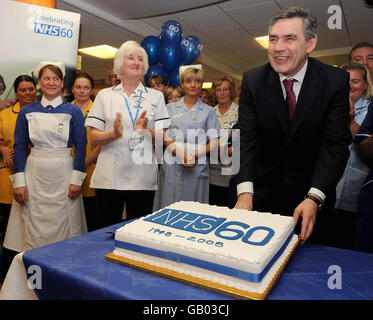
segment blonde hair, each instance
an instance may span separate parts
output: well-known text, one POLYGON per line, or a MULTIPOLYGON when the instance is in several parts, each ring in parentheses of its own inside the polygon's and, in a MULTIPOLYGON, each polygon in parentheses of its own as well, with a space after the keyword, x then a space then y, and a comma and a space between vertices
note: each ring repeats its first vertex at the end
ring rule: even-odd
POLYGON ((180 76, 180 83, 184 83, 184 81, 193 78, 200 78, 203 82, 204 72, 203 70, 191 67, 183 71, 180 76))
POLYGON ((362 72, 363 78, 364 80, 367 84, 367 88, 363 96, 364 98, 368 100, 372 98, 373 95, 372 90, 372 84, 370 72, 365 66, 359 63, 353 62, 349 62, 342 66, 343 69, 347 71, 352 70, 357 70, 362 72))

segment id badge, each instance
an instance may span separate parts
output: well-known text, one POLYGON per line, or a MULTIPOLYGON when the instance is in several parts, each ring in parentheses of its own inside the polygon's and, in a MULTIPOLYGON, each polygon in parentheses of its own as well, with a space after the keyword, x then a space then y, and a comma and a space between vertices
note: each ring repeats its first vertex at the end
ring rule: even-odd
POLYGON ((143 149, 144 147, 142 143, 144 140, 144 136, 132 136, 128 141, 129 150, 132 151, 135 149, 143 149))

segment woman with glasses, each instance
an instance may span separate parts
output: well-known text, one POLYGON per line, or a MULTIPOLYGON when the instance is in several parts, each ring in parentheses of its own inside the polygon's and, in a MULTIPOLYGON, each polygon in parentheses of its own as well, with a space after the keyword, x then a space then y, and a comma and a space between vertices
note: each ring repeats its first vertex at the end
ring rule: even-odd
POLYGON ((162 92, 144 86, 141 81, 149 68, 147 52, 134 40, 123 43, 117 52, 114 61, 114 69, 122 81, 119 85, 101 90, 96 97, 85 123, 86 127, 91 128, 90 135, 90 142, 94 145, 102 145, 92 177, 90 186, 96 189, 96 194, 100 226, 102 227, 121 222, 125 202, 127 219, 135 218, 152 213, 152 208, 155 190, 157 189, 157 174, 158 168, 155 157, 154 144, 159 143, 159 148, 162 152, 163 132, 170 123, 162 92))
MULTIPOLYGON (((88 232, 97 229, 98 225, 96 207, 96 197, 95 190, 89 186, 101 146, 92 146, 88 139, 89 129, 87 129, 87 139, 85 163, 84 162, 85 171, 87 175, 82 186, 82 192, 83 200, 87 222, 88 232)), ((93 94, 94 82, 92 78, 88 73, 83 72, 76 75, 72 88, 72 92, 75 98, 71 103, 77 105, 83 113, 84 119, 86 119, 92 106, 93 102, 91 98, 93 94)))
MULTIPOLYGON (((227 143, 228 137, 230 136, 232 128, 236 123, 238 119, 238 105, 233 101, 236 96, 236 88, 234 79, 227 75, 222 75, 217 77, 213 80, 212 91, 217 103, 215 107, 216 114, 219 121, 220 125, 223 130, 223 134, 219 142, 219 151, 221 155, 225 149, 224 147, 227 143)), ((223 174, 223 168, 225 172, 230 168, 231 164, 227 163, 227 157, 220 157, 219 163, 210 165, 210 205, 228 206, 228 188, 231 175, 223 174)))
POLYGON ((14 197, 4 242, 4 247, 14 251, 20 252, 36 248, 81 234, 87 231, 84 209, 81 194, 81 186, 85 177, 84 167, 86 140, 83 115, 78 107, 69 103, 64 103, 61 96, 63 87, 64 67, 63 62, 41 62, 34 72, 43 95, 41 101, 30 104, 22 108, 18 114, 14 136, 14 173, 11 177, 14 190, 14 197), (73 159, 71 153, 72 146, 75 150, 75 158, 73 159), (27 156, 29 147, 31 153, 27 156))
POLYGON ((164 207, 176 201, 197 201, 203 203, 208 203, 209 199, 209 161, 207 155, 216 148, 220 131, 220 126, 214 110, 209 106, 203 103, 199 97, 203 83, 203 74, 202 65, 180 66, 180 83, 186 95, 178 101, 166 105, 171 119, 171 125, 166 133, 165 144, 166 148, 163 166, 165 177, 163 188, 161 192, 161 202, 160 207, 164 207))

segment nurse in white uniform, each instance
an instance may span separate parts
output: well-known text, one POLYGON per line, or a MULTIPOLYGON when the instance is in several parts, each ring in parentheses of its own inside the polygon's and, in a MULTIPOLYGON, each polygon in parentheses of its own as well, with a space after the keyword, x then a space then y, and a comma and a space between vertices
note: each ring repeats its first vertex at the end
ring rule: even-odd
POLYGON ((82 234, 87 231, 81 192, 81 186, 85 176, 84 169, 86 138, 83 115, 77 106, 62 101, 61 94, 63 85, 64 67, 63 63, 49 62, 41 62, 33 73, 38 77, 38 83, 43 95, 41 102, 31 103, 20 110, 16 123, 15 136, 14 174, 11 178, 14 190, 14 197, 4 243, 4 247, 14 251, 20 252, 32 249, 82 234), (75 148, 75 160, 71 155, 71 147, 75 148), (28 147, 32 147, 30 154, 27 158, 28 147))
MULTIPOLYGON (((213 80, 212 91, 217 101, 217 105, 214 107, 223 132, 222 136, 219 141, 220 155, 223 155, 228 139, 231 134, 232 128, 238 121, 238 106, 234 101, 236 94, 236 88, 234 79, 230 76, 226 75, 220 75, 213 80)), ((212 164, 210 167, 210 205, 227 206, 228 204, 228 195, 229 183, 231 179, 231 175, 227 174, 227 172, 231 171, 231 163, 227 163, 229 159, 223 157, 224 161, 221 161, 221 156, 218 164, 212 164), (225 171, 223 175, 223 170, 225 171)))
POLYGON ((155 190, 157 189, 157 163, 155 157, 155 149, 161 156, 163 143, 163 130, 168 128, 170 122, 163 95, 160 91, 144 87, 141 80, 148 70, 148 59, 146 51, 135 41, 126 41, 120 48, 116 54, 114 61, 114 69, 121 79, 121 83, 116 86, 104 89, 99 92, 87 117, 85 125, 91 129, 89 139, 93 145, 102 145, 92 177, 90 186, 96 189, 96 194, 100 227, 111 225, 122 221, 122 217, 124 202, 126 202, 127 220, 151 213, 155 190))

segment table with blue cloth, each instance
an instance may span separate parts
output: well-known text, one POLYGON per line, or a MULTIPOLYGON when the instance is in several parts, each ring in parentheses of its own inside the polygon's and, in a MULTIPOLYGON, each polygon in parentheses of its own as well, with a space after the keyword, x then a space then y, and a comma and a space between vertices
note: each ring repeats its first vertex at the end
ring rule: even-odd
MULTIPOLYGON (((42 289, 35 289, 36 294, 39 299, 124 299, 147 300, 220 300, 234 298, 214 292, 105 260, 105 255, 113 251, 114 247, 113 235, 107 234, 123 226, 126 222, 118 224, 50 245, 23 253, 23 261, 26 271, 33 265, 40 266, 42 273, 42 289)), ((283 273, 267 297, 270 300, 291 300, 295 299, 328 300, 333 299, 368 300, 373 299, 373 254, 321 246, 307 243, 298 247, 290 260, 283 273)))

